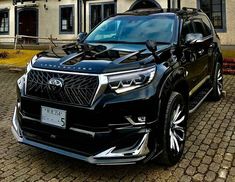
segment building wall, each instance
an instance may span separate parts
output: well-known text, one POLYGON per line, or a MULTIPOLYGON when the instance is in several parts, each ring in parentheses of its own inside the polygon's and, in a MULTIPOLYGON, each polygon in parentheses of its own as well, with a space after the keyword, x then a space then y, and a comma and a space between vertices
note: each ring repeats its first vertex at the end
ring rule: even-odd
POLYGON ((48 37, 52 34, 55 37, 61 39, 67 39, 76 38, 75 34, 76 35, 78 34, 77 25, 78 21, 77 8, 77 0, 64 0, 60 1, 56 0, 49 0, 47 4, 46 2, 46 6, 48 7, 48 10, 45 10, 43 6, 44 6, 45 3, 44 2, 40 2, 39 5, 39 35, 43 37, 48 37), (59 27, 60 23, 59 10, 60 5, 73 5, 74 7, 74 33, 72 34, 60 34, 59 27))
MULTIPOLYGON (((38 6, 39 14, 39 20, 38 37, 49 37, 51 34, 54 37, 61 39, 75 39, 79 33, 78 26, 78 17, 77 2, 81 0, 60 0, 62 1, 54 0, 48 0, 48 2, 44 1, 35 1, 38 6), (74 5, 74 34, 60 34, 59 29, 60 22, 59 11, 59 5, 74 5), (48 9, 47 11, 44 7, 45 3, 48 9)), ((227 45, 235 45, 235 21, 234 16, 235 0, 226 0, 226 32, 222 32, 218 33, 221 39, 222 44, 227 45)), ((13 39, 5 39, 4 37, 15 37, 15 10, 12 4, 12 0, 0 0, 0 9, 9 8, 9 12, 10 20, 9 24, 10 26, 9 35, 0 35, 0 42, 13 42, 13 39)), ((86 7, 86 31, 89 32, 90 28, 90 4, 93 3, 110 2, 114 2, 114 0, 88 0, 86 7)), ((117 13, 121 13, 127 11, 135 0, 117 0, 117 13)), ((181 6, 192 7, 197 7, 198 0, 181 0, 181 6)), ((81 26, 82 30, 84 31, 84 8, 82 2, 82 8, 81 13, 82 14, 81 21, 82 19, 81 26)), ((159 0, 157 1, 163 8, 167 8, 167 0, 159 0)), ((32 4, 32 2, 26 2, 23 4, 32 4)), ((20 3, 17 4, 20 5, 20 3)))
POLYGON ((6 0, 0 0, 0 9, 3 9, 8 8, 9 10, 9 35, 0 35, 0 42, 9 42, 9 41, 13 42, 15 40, 13 39, 7 39, 5 38, 10 36, 14 37, 15 33, 15 13, 14 6, 12 6, 12 1, 6 0))
MULTIPOLYGON (((38 19, 38 36, 41 37, 50 37, 50 35, 59 39, 74 39, 76 38, 79 31, 78 30, 78 24, 77 26, 78 21, 77 4, 77 0, 65 0, 61 1, 55 0, 51 0, 46 3, 45 1, 36 1, 36 3, 38 11, 39 16, 38 19), (60 34, 59 27, 60 23, 59 10, 60 5, 73 5, 74 7, 74 33, 72 34, 60 34), (48 9, 47 11, 44 7, 44 3, 48 9)), ((9 35, 0 35, 0 42, 12 42, 15 40, 13 39, 6 39, 2 37, 14 37, 15 35, 15 10, 13 5, 12 4, 12 0, 0 0, 0 9, 9 8, 10 22, 9 21, 10 29, 9 35)), ((25 6, 34 4, 31 2, 25 2, 24 4, 25 6)), ((19 7, 23 6, 19 3, 18 4, 18 8, 19 7)), ((45 42, 45 40, 40 40, 40 42, 45 42)))
POLYGON ((234 16, 235 2, 234 0, 226 0, 225 3, 226 1, 225 7, 226 5, 226 32, 220 33, 218 33, 221 39, 222 44, 225 45, 235 45, 235 20, 234 16))
MULTIPOLYGON (((89 23, 90 17, 90 4, 99 3, 110 2, 114 2, 114 0, 89 0, 91 1, 87 1, 86 12, 87 12, 86 17, 87 24, 86 25, 86 31, 89 32, 90 28, 90 21, 89 23)), ((117 0, 117 13, 121 13, 127 11, 136 0, 117 0)), ((184 7, 197 7, 197 3, 196 0, 181 0, 181 6, 184 7)), ((167 8, 167 0, 157 0, 157 1, 161 6, 163 8, 167 8)), ((175 0, 175 4, 176 4, 176 0, 175 0)))

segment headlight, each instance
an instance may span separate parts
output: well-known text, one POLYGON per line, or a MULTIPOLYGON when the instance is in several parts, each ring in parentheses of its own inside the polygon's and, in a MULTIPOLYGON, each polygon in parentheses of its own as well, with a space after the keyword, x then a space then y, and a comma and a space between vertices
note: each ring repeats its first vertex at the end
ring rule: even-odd
POLYGON ((138 88, 146 85, 152 81, 155 75, 156 69, 156 67, 153 67, 145 69, 139 71, 135 71, 126 73, 124 73, 113 75, 108 76, 109 86, 109 87, 117 93, 122 93, 138 88))
POLYGON ((24 88, 25 82, 25 74, 17 80, 17 83, 20 90, 22 90, 24 88))
POLYGON ((35 62, 37 60, 37 56, 36 54, 28 64, 27 67, 26 71, 27 69, 27 73, 31 70, 32 66, 35 62))

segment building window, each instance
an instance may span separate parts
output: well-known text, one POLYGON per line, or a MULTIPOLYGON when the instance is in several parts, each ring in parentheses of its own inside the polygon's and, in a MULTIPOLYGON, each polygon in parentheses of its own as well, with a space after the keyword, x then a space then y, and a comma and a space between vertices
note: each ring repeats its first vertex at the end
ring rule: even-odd
POLYGON ((71 5, 67 6, 60 6, 60 33, 63 34, 70 34, 74 33, 74 7, 73 5, 69 6, 71 5))
POLYGON ((0 10, 0 34, 9 34, 9 11, 7 10, 0 10))
POLYGON ((90 29, 92 29, 103 20, 115 14, 116 14, 116 4, 115 2, 111 2, 109 3, 93 4, 90 5, 90 29))
POLYGON ((226 29, 226 21, 225 4, 225 0, 198 0, 200 1, 199 3, 200 7, 208 16, 212 22, 215 28, 216 29, 220 31, 225 31, 226 29))

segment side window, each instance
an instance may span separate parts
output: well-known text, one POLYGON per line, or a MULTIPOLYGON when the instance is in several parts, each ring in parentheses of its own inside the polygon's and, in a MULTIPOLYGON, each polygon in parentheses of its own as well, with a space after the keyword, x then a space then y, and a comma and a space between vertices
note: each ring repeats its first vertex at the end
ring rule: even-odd
POLYGON ((0 11, 0 35, 3 34, 9 34, 9 12, 8 10, 4 11, 6 10, 2 11, 0 11))
POLYGON ((184 43, 186 38, 186 35, 190 33, 194 33, 193 25, 192 24, 191 20, 186 20, 183 24, 181 35, 181 39, 182 43, 184 43))
POLYGON ((199 33, 203 35, 203 37, 204 37, 208 36, 205 34, 203 23, 201 19, 194 19, 193 21, 194 25, 195 33, 199 33))
POLYGON ((61 34, 66 33, 71 33, 71 35, 74 31, 74 9, 73 5, 67 5, 63 6, 60 6, 60 32, 61 34))
POLYGON ((201 17, 204 25, 205 31, 205 36, 208 36, 212 34, 212 28, 211 24, 209 20, 206 16, 203 16, 201 17))
POLYGON ((92 29, 103 20, 108 17, 113 15, 116 14, 116 4, 115 2, 111 2, 109 3, 100 3, 90 4, 90 29, 92 29))

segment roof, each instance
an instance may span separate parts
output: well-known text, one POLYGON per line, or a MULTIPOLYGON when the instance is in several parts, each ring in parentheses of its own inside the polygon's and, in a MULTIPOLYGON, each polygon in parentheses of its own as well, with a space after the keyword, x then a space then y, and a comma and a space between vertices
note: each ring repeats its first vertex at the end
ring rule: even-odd
POLYGON ((120 14, 121 15, 148 15, 160 13, 173 13, 177 15, 178 16, 183 16, 188 15, 188 16, 197 14, 202 13, 204 12, 200 9, 190 8, 184 7, 181 9, 167 9, 151 8, 143 9, 131 10, 131 11, 129 10, 124 13, 120 14))

